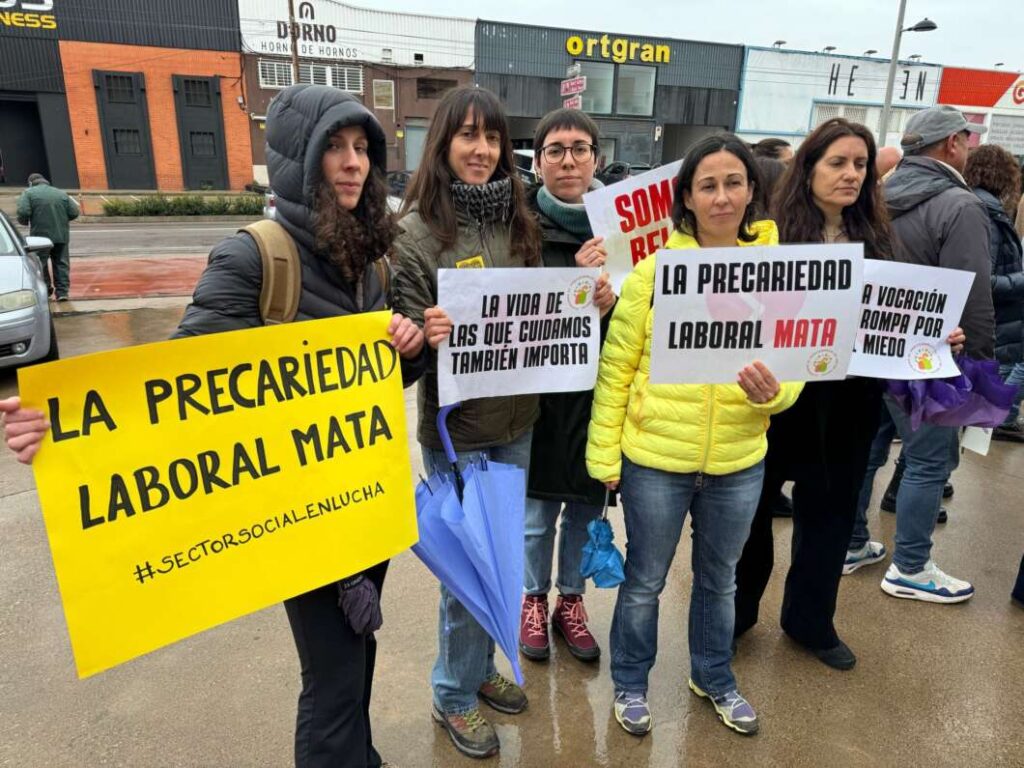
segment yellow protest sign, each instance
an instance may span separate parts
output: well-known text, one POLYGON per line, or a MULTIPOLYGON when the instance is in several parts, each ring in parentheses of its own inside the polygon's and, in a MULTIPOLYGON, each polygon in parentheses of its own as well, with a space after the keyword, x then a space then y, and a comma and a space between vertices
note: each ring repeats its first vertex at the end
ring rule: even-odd
POLYGON ((19 370, 19 386, 24 405, 48 413, 53 426, 34 462, 37 485, 79 676, 85 677, 192 634, 367 568, 414 544, 417 534, 399 358, 386 339, 389 314, 383 312, 182 339, 70 359, 19 370))

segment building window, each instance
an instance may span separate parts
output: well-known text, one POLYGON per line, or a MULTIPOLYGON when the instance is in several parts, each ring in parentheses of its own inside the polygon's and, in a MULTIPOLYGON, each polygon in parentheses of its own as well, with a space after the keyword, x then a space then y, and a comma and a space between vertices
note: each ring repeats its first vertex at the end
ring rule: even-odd
POLYGON ((184 79, 183 83, 185 102, 186 106, 193 107, 210 107, 212 104, 210 82, 204 79, 184 79))
POLYGON ((582 100, 582 110, 587 113, 602 114, 611 114, 613 109, 615 74, 615 65, 588 61, 579 61, 581 74, 587 78, 587 89, 581 94, 582 100))
MULTIPOLYGON (((363 70, 361 66, 351 66, 299 63, 299 82, 307 84, 328 85, 351 93, 362 94, 364 86, 363 79, 363 70)), ((290 62, 259 59, 259 81, 262 88, 279 89, 292 85, 292 71, 290 62)))
POLYGON ((139 156, 142 154, 140 130, 134 129, 115 129, 113 131, 113 141, 115 154, 121 156, 139 156))
POLYGON ((261 88, 284 88, 292 85, 292 73, 290 63, 263 59, 259 59, 259 79, 261 88))
POLYGON ((381 59, 382 63, 391 63, 393 60, 393 50, 390 48, 382 48, 381 59))
POLYGON ((108 102, 113 103, 135 103, 135 96, 133 78, 131 75, 118 75, 108 74, 104 76, 108 102))
POLYGON ((331 85, 345 91, 356 94, 363 94, 364 88, 363 70, 362 66, 355 66, 331 65, 332 80, 331 85))
POLYGON ((387 110, 395 110, 395 95, 394 88, 395 84, 393 80, 375 80, 373 82, 373 103, 374 109, 387 110))
POLYGON ((622 64, 618 68, 617 79, 616 114, 647 116, 653 115, 656 74, 656 68, 643 66, 622 64))
POLYGON ((454 89, 457 85, 457 81, 453 80, 433 78, 417 78, 416 82, 417 94, 417 99, 439 99, 449 90, 454 89))
POLYGON ((213 132, 202 132, 190 131, 190 144, 191 152, 193 157, 216 157, 215 145, 215 136, 213 132))
POLYGON ((424 64, 424 54, 420 53, 414 53, 413 57, 414 63, 419 64, 424 64))
POLYGON ((299 63, 299 82, 303 84, 325 85, 329 85, 329 70, 327 66, 314 64, 307 64, 299 63))

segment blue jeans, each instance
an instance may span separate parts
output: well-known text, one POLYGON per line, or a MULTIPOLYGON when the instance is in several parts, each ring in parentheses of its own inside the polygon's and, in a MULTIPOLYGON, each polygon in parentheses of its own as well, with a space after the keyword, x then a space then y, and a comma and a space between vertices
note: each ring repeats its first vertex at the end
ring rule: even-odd
POLYGON ((854 527, 849 546, 849 550, 857 550, 864 546, 870 539, 867 517, 867 511, 870 505, 875 474, 888 460, 891 443, 896 433, 896 428, 887 406, 883 400, 881 418, 878 431, 871 446, 866 473, 858 499, 854 527))
MULTIPOLYGON (((432 671, 431 678, 435 704, 445 714, 462 714, 478 707, 477 693, 482 683, 497 672, 494 662, 495 643, 469 612, 445 587, 441 585, 438 632, 438 655, 432 671)), ((532 433, 532 429, 510 443, 475 451, 456 452, 460 470, 484 453, 489 460, 521 467, 528 476, 532 433)), ((429 473, 450 471, 450 465, 443 451, 421 447, 425 469, 429 473)))
POLYGON ((932 538, 941 503, 943 487, 959 462, 959 429, 922 423, 916 431, 911 430, 909 417, 898 404, 886 397, 885 401, 891 417, 902 440, 905 469, 896 500, 897 521, 893 562, 905 575, 921 572, 931 556, 932 538))
POLYGON ((764 463, 725 476, 674 473, 640 466, 623 457, 621 494, 627 537, 624 583, 619 588, 611 631, 611 672, 615 690, 646 693, 657 652, 659 599, 679 541, 687 512, 691 512, 693 581, 689 617, 690 676, 699 687, 715 697, 737 688, 730 664, 735 615, 735 571, 755 514, 764 475, 764 463))
POLYGON ((1001 364, 999 367, 999 372, 1005 383, 1009 385, 1016 385, 1018 389, 1013 404, 1003 425, 1006 426, 1012 425, 1019 417, 1021 401, 1024 396, 1024 362, 1019 362, 1013 365, 1007 365, 1001 364))
POLYGON ((558 592, 563 595, 579 595, 585 592, 585 580, 580 573, 583 546, 588 542, 587 524, 602 515, 602 508, 575 502, 563 502, 526 498, 525 537, 525 566, 524 591, 530 595, 546 595, 551 587, 551 576, 556 526, 561 512, 557 584, 558 592))

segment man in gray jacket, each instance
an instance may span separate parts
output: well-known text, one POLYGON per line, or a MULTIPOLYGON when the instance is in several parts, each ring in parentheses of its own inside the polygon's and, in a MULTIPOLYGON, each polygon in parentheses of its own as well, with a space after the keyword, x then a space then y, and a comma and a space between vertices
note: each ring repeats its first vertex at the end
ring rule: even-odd
MULTIPOLYGON (((966 335, 965 354, 978 359, 992 359, 994 352, 994 315, 990 284, 989 223, 986 211, 964 180, 970 133, 984 133, 985 127, 968 122, 960 112, 946 105, 920 111, 908 121, 901 143, 905 157, 885 185, 886 200, 898 241, 897 258, 903 262, 968 271, 976 275, 960 323, 966 335)), ((942 603, 962 602, 973 596, 973 585, 943 573, 931 558, 932 536, 938 516, 944 485, 959 461, 958 429, 924 423, 915 431, 910 429, 909 418, 894 401, 887 400, 888 410, 902 439, 906 464, 896 501, 897 527, 893 560, 880 587, 891 596, 942 603)))

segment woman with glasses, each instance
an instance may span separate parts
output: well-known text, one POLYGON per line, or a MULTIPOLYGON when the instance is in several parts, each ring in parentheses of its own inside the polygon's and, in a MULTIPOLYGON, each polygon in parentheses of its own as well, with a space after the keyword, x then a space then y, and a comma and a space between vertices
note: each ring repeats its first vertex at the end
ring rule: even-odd
MULTIPOLYGON (((582 550, 588 538, 587 523, 601 515, 606 489, 587 474, 584 455, 593 390, 543 394, 540 399, 541 416, 534 426, 526 504, 524 601, 521 614, 520 649, 531 660, 545 660, 550 654, 548 623, 563 638, 570 653, 580 661, 594 661, 600 657, 600 648, 588 628, 583 601, 585 581, 580 572, 582 550), (549 614, 548 604, 556 528, 560 528, 557 579, 558 599, 553 613, 549 614)), ((546 115, 539 124, 534 137, 535 167, 543 184, 529 191, 526 198, 539 223, 542 239, 541 255, 544 267, 603 267, 606 255, 601 238, 594 238, 582 200, 583 193, 602 186, 595 178, 598 127, 590 117, 578 110, 560 109, 546 115)), ((602 315, 602 330, 615 299, 606 274, 601 275, 594 300, 602 315)))
MULTIPOLYGON (((761 361, 742 368, 732 385, 651 384, 649 380, 656 261, 650 258, 639 263, 625 279, 602 352, 586 451, 587 471, 611 490, 620 487, 627 538, 625 581, 619 588, 611 632, 611 671, 615 692, 613 715, 624 730, 639 737, 650 731, 653 721, 647 697, 649 677, 657 656, 659 603, 688 512, 691 516, 693 577, 689 619, 689 690, 710 702, 725 726, 745 736, 758 732, 757 713, 740 692, 730 664, 734 616, 735 567, 746 540, 761 491, 768 419, 792 405, 802 386, 779 383, 761 361)), ((759 182, 757 166, 747 145, 731 133, 706 137, 689 149, 676 181, 672 218, 676 228, 666 247, 684 249, 778 244, 777 229, 772 221, 754 221, 753 199, 759 182)))

